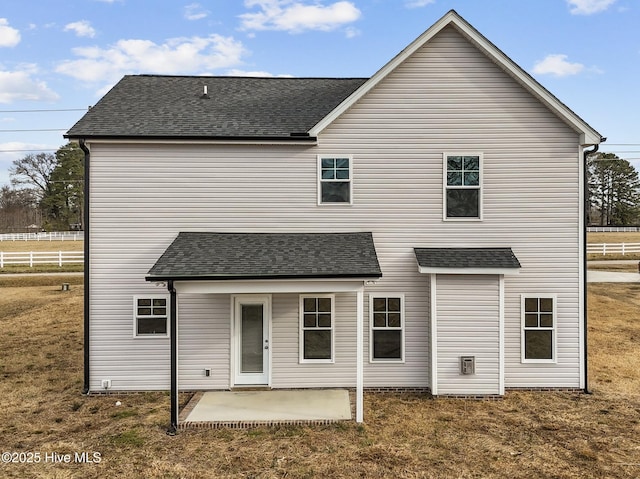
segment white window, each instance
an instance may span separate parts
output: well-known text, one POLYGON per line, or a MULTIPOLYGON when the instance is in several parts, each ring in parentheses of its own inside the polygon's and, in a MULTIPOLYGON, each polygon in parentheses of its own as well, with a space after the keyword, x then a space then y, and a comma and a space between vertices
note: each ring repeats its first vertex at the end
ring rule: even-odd
POLYGON ((556 354, 556 299, 554 295, 543 296, 534 295, 530 296, 523 295, 521 299, 522 329, 521 349, 523 362, 555 362, 556 354))
POLYGON ((300 296, 300 362, 333 362, 334 354, 334 295, 313 295, 313 296, 300 296))
POLYGON ((352 200, 352 158, 349 156, 318 156, 318 204, 351 204, 352 200))
POLYGON ((482 154, 453 154, 445 153, 443 165, 444 174, 443 183, 443 200, 444 205, 443 218, 447 220, 477 220, 482 219, 482 154))
POLYGON ((370 296, 370 302, 369 306, 370 316, 370 361, 375 362, 402 362, 404 359, 404 296, 396 294, 378 294, 370 296))
POLYGON ((155 295, 154 296, 134 297, 134 337, 168 337, 168 315, 170 299, 168 295, 159 296, 155 295))

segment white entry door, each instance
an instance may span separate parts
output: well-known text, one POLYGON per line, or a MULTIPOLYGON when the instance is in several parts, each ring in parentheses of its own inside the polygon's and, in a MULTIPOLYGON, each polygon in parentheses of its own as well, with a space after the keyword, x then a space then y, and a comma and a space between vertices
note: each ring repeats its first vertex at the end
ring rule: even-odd
POLYGON ((269 331, 271 311, 270 295, 241 295, 234 298, 234 381, 236 385, 269 385, 270 348, 269 339, 269 331))

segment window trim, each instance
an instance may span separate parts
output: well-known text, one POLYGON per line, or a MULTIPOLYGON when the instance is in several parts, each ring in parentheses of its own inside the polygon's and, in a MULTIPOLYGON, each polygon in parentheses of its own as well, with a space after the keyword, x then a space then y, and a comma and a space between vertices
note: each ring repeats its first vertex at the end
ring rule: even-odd
POLYGON ((335 363, 335 294, 301 294, 299 297, 299 364, 331 364, 335 363), (331 302, 331 328, 305 328, 304 325, 304 299, 311 298, 315 299, 320 298, 330 298, 331 302), (331 333, 331 355, 330 359, 308 359, 304 357, 304 332, 307 330, 326 330, 330 329, 331 333))
POLYGON ((353 172, 354 164, 352 155, 338 154, 319 154, 317 157, 317 206, 348 206, 353 204, 353 172), (348 180, 323 180, 322 177, 322 159, 349 159, 349 176, 348 180), (322 183, 327 182, 344 182, 348 181, 349 185, 349 202, 322 202, 322 183))
POLYGON ((154 339, 163 338, 169 338, 170 336, 170 295, 166 294, 167 295, 150 294, 152 295, 137 295, 133 297, 133 337, 136 338, 154 339), (147 316, 151 318, 157 318, 166 317, 166 334, 138 334, 138 319, 139 317, 137 313, 138 303, 139 299, 151 299, 152 301, 155 299, 166 299, 166 305, 167 313, 165 316, 153 315, 147 316))
POLYGON ((393 293, 377 292, 369 294, 369 362, 373 364, 404 364, 406 355, 405 340, 406 321, 405 316, 405 293, 393 293), (401 328, 377 327, 374 326, 373 315, 373 302, 375 298, 400 298, 401 303, 400 307, 401 321, 401 328), (374 351, 373 342, 374 330, 401 330, 401 359, 377 359, 373 357, 374 351))
POLYGON ((484 179, 483 169, 484 163, 483 152, 454 152, 443 152, 443 163, 442 179, 443 191, 442 195, 443 221, 450 222, 478 222, 483 221, 483 195, 484 187, 483 183, 484 179), (478 186, 469 187, 465 187, 462 185, 455 186, 456 189, 478 189, 478 217, 447 217, 447 191, 449 187, 447 184, 447 174, 448 170, 447 165, 447 159, 452 156, 477 156, 479 159, 479 182, 478 186))
POLYGON ((557 364, 557 295, 553 294, 535 293, 530 294, 521 294, 521 363, 544 364, 557 364), (553 327, 525 327, 525 299, 552 299, 552 313, 553 327), (541 331, 551 331, 552 333, 551 345, 552 349, 552 357, 548 359, 525 358, 525 330, 541 331))

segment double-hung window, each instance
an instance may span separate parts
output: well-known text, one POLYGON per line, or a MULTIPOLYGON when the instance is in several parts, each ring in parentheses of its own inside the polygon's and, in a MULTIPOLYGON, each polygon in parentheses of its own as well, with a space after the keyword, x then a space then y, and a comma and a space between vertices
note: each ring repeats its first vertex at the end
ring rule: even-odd
POLYGON ((556 352, 556 300, 555 296, 529 296, 523 295, 521 301, 522 327, 522 342, 521 346, 523 362, 555 362, 556 352))
POLYGON ((334 326, 334 295, 316 295, 312 296, 300 296, 300 362, 333 362, 334 326))
POLYGON ((444 208, 443 215, 445 220, 465 220, 482 218, 482 154, 450 154, 444 153, 444 208))
POLYGON ((370 344, 370 360, 373 362, 402 362, 404 358, 404 299, 403 295, 370 295, 370 323, 371 327, 370 344))
POLYGON ((168 320, 169 296, 154 296, 134 297, 134 337, 168 337, 168 320))
POLYGON ((349 156, 318 156, 318 204, 351 204, 352 200, 352 158, 349 156))

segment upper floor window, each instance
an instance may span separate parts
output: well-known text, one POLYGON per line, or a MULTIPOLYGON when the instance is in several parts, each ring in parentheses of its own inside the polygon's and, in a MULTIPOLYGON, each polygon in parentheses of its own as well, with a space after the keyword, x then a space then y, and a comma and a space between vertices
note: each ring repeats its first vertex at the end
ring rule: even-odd
POLYGON ((319 156, 318 159, 318 197, 319 204, 351 204, 352 190, 352 158, 348 156, 319 156))
POLYGON ((168 307, 169 301, 168 296, 150 296, 146 297, 134 297, 134 336, 138 337, 145 336, 168 336, 168 307))
POLYGON ((482 154, 444 154, 444 163, 445 176, 444 181, 444 219, 482 219, 482 154))

